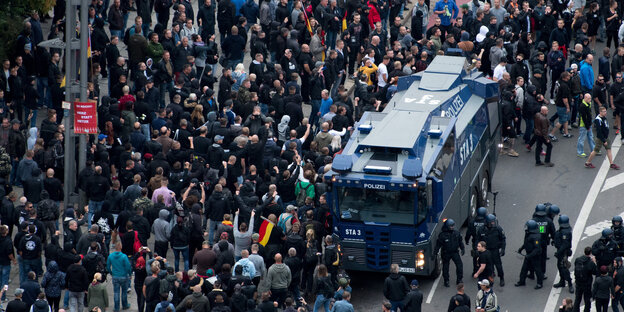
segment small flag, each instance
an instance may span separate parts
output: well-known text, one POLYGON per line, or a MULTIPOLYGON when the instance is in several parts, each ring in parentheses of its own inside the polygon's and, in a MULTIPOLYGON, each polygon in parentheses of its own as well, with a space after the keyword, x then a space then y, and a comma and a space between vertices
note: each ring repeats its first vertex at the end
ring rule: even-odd
POLYGON ((273 229, 275 225, 270 221, 266 218, 262 217, 263 220, 259 230, 259 242, 262 246, 266 246, 268 242, 271 235, 273 229))
POLYGON ((345 10, 345 14, 342 20, 342 32, 344 32, 347 28, 347 13, 345 10))
POLYGON ((91 45, 90 34, 90 30, 88 33, 89 37, 88 35, 87 50, 87 57, 90 58, 92 57, 91 45))
POLYGON ((310 24, 309 19, 307 15, 306 10, 303 10, 304 15, 306 23, 306 26, 310 34, 310 36, 313 36, 314 35, 310 24))

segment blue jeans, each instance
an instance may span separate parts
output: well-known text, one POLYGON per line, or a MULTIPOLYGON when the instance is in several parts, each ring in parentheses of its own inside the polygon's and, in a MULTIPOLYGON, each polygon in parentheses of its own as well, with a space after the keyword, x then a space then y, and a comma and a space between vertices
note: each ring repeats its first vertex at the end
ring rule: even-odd
POLYGON ((233 60, 228 60, 228 65, 233 71, 239 63, 243 63, 243 59, 231 59, 233 60))
POLYGON ((579 136, 577 142, 577 155, 579 155, 583 154, 584 150, 584 142, 586 137, 588 141, 590 148, 590 152, 594 150, 595 146, 595 142, 593 137, 593 133, 591 129, 591 126, 589 130, 584 127, 579 127, 579 136))
POLYGON ((209 219, 209 227, 208 225, 209 230, 208 241, 210 245, 213 245, 214 240, 214 236, 218 227, 218 225, 220 222, 212 220, 209 219))
POLYGON ((313 312, 315 312, 319 311, 321 306, 324 306, 324 310, 325 312, 329 312, 330 310, 329 311, 330 302, 331 298, 324 298, 326 297, 322 294, 318 294, 315 301, 314 306, 313 312))
POLYGON ((84 308, 84 299, 85 293, 83 292, 74 292, 70 291, 69 294, 69 304, 70 312, 83 312, 84 308))
POLYGON ((103 202, 104 201, 95 201, 89 200, 89 210, 87 214, 88 222, 88 227, 90 228, 91 226, 93 215, 97 214, 101 209, 103 202))
MULTIPOLYGON (((111 36, 111 37, 113 36, 117 36, 121 42, 122 39, 123 33, 123 31, 121 30, 110 30, 111 36)), ((110 86, 109 89, 111 88, 110 86)))
POLYGON ((150 125, 148 124, 141 124, 141 131, 145 136, 146 138, 146 142, 149 142, 151 138, 150 127, 150 125))
POLYGON ((127 295, 127 290, 129 286, 129 279, 126 277, 113 277, 114 302, 114 311, 120 311, 120 292, 121 294, 121 299, 123 307, 129 307, 127 295))
MULTIPOLYGON (((9 284, 9 280, 11 268, 11 267, 10 263, 9 265, 4 265, 0 266, 0 281, 1 285, 7 285, 9 284)), ((5 300, 6 298, 6 292, 4 292, 2 297, 1 300, 5 300)))
MULTIPOLYGON (((326 45, 328 45, 331 50, 335 49, 336 40, 337 36, 337 32, 332 31, 328 31, 327 34, 326 41, 326 45)), ((330 54, 326 54, 326 59, 329 55, 330 54)))
POLYGON ((123 16, 123 22, 122 35, 119 37, 120 41, 124 42, 123 41, 123 37, 125 33, 127 27, 127 23, 129 15, 130 14, 126 13, 123 16))
POLYGON ((183 258, 184 264, 184 271, 188 271, 189 265, 189 247, 187 246, 183 248, 179 247, 175 247, 173 248, 174 258, 174 268, 177 273, 179 270, 179 263, 180 253, 181 253, 183 258))
POLYGON ((20 159, 15 160, 13 159, 12 158, 11 163, 12 167, 10 175, 10 184, 13 185, 17 186, 21 186, 21 183, 18 181, 17 176, 17 170, 20 159))
POLYGON ((22 274, 23 271, 24 273, 24 267, 23 260, 19 254, 16 254, 18 263, 19 271, 20 284, 21 284, 25 281, 27 277, 27 273, 22 274))
POLYGON ((390 300, 391 307, 391 311, 394 312, 396 312, 399 308, 402 312, 404 308, 403 302, 401 301, 394 301, 390 300))
POLYGON ((622 293, 615 295, 615 297, 616 298, 612 299, 612 308, 614 312, 619 312, 619 308, 620 304, 624 309, 624 294, 622 293))
POLYGON ((39 97, 39 102, 38 104, 40 107, 44 106, 51 107, 50 99, 51 93, 48 87, 48 77, 38 77, 37 80, 37 90, 39 97))
POLYGON ((28 272, 32 271, 36 273, 38 277, 39 276, 43 274, 41 258, 33 259, 23 259, 22 257, 22 262, 23 270, 20 270, 20 281, 26 281, 27 279, 28 272), (23 278, 22 280, 22 276, 23 274, 23 278))
MULTIPOLYGON (((164 82, 159 85, 160 97, 160 107, 163 108, 165 107, 165 92, 169 92, 170 95, 173 89, 173 82, 164 82)), ((150 140, 152 136, 148 136, 148 140, 150 140)))
POLYGON ((320 118, 322 116, 317 116, 317 113, 319 113, 321 104, 321 100, 313 100, 312 98, 311 103, 311 113, 309 118, 310 120, 310 124, 311 126, 315 126, 320 118))

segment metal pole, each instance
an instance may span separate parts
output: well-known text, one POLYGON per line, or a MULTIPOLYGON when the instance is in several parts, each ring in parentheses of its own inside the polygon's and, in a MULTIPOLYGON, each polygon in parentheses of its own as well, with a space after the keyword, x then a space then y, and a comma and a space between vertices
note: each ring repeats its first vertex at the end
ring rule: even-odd
MULTIPOLYGON (((68 0, 66 3, 65 44, 65 101, 72 103, 74 99, 74 94, 72 94, 72 85, 75 79, 74 62, 75 55, 72 49, 72 40, 75 36, 75 6, 73 6, 72 1, 68 0)), ((71 131, 71 117, 73 110, 71 109, 63 109, 63 123, 65 127, 65 131, 64 135, 65 141, 65 146, 64 161, 65 165, 64 180, 64 198, 65 208, 70 202, 70 194, 73 192, 75 171, 71 168, 74 166, 74 154, 73 137, 71 131)), ((56 112, 59 114, 62 112, 56 112)))
MULTIPOLYGON (((88 6, 83 3, 80 7, 80 30, 81 28, 80 37, 80 66, 81 70, 80 75, 80 98, 82 102, 87 102, 87 89, 89 73, 87 50, 88 50, 88 40, 90 32, 88 25, 88 6)), ((79 137, 79 157, 78 172, 85 168, 86 164, 86 135, 82 133, 79 137)))

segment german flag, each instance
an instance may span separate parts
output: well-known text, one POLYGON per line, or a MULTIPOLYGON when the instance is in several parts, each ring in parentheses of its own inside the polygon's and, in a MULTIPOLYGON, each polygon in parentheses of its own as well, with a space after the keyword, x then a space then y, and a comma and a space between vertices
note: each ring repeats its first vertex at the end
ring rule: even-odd
POLYGON ((259 238, 259 242, 262 246, 266 246, 268 242, 271 235, 272 231, 275 226, 272 222, 267 219, 263 217, 262 218, 263 220, 261 225, 260 226, 259 233, 260 237, 259 238))

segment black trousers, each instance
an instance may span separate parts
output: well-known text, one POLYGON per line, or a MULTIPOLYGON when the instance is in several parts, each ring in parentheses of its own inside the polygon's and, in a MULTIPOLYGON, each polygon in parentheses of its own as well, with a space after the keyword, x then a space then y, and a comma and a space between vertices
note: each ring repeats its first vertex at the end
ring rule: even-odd
POLYGON ((135 283, 134 287, 137 295, 137 298, 138 312, 142 312, 144 311, 145 303, 145 298, 142 291, 142 286, 144 285, 138 285, 135 283))
POLYGON ((561 256, 557 257, 557 268, 562 282, 566 281, 571 285, 572 285, 570 273, 569 269, 566 266, 566 261, 568 257, 566 254, 565 256, 561 256))
POLYGON ((347 54, 348 54, 348 64, 347 71, 350 77, 354 72, 354 67, 357 60, 357 56, 360 48, 359 47, 350 47, 349 46, 350 50, 347 54))
POLYGON ((463 263, 459 254, 460 253, 456 251, 451 253, 442 255, 442 260, 443 268, 442 272, 444 281, 447 282, 449 281, 449 273, 450 261, 452 260, 456 268, 456 275, 457 281, 463 280, 463 263))
POLYGON ((585 303, 584 312, 590 312, 591 308, 591 298, 592 296, 591 285, 582 285, 576 284, 576 289, 574 303, 573 311, 575 312, 579 312, 580 310, 581 298, 585 303))
POLYGON ((504 279, 504 270, 503 272, 502 262, 500 254, 499 249, 493 249, 489 250, 490 254, 491 254, 491 258, 496 269, 497 275, 502 279, 504 279))
POLYGON ((546 273, 546 267, 547 249, 547 245, 546 243, 542 243, 541 246, 542 253, 540 259, 540 263, 543 275, 544 274, 546 273))
POLYGON ((543 149, 542 144, 546 145, 546 152, 545 161, 546 163, 550 162, 551 157, 552 147, 553 147, 552 142, 546 142, 545 138, 541 136, 535 136, 536 140, 535 158, 536 164, 541 162, 541 158, 540 156, 543 149))
POLYGON ((615 49, 616 48, 619 46, 619 42, 618 33, 616 30, 615 32, 607 31, 606 34, 607 36, 606 47, 610 47, 612 40, 614 44, 615 49))
POLYGON ((277 301, 279 307, 282 307, 286 298, 287 298, 288 293, 288 289, 287 288, 277 289, 273 289, 272 287, 271 292, 271 300, 276 301, 277 301))
POLYGON ((537 285, 541 285, 543 281, 543 274, 541 271, 540 263, 539 262, 539 257, 535 257, 529 258, 530 257, 525 257, 521 268, 520 275, 520 283, 524 283, 526 282, 527 272, 530 270, 534 271, 537 276, 537 285))
POLYGON ((154 241, 154 253, 155 253, 163 257, 166 257, 168 249, 168 243, 167 241, 163 242, 159 241, 154 241))

